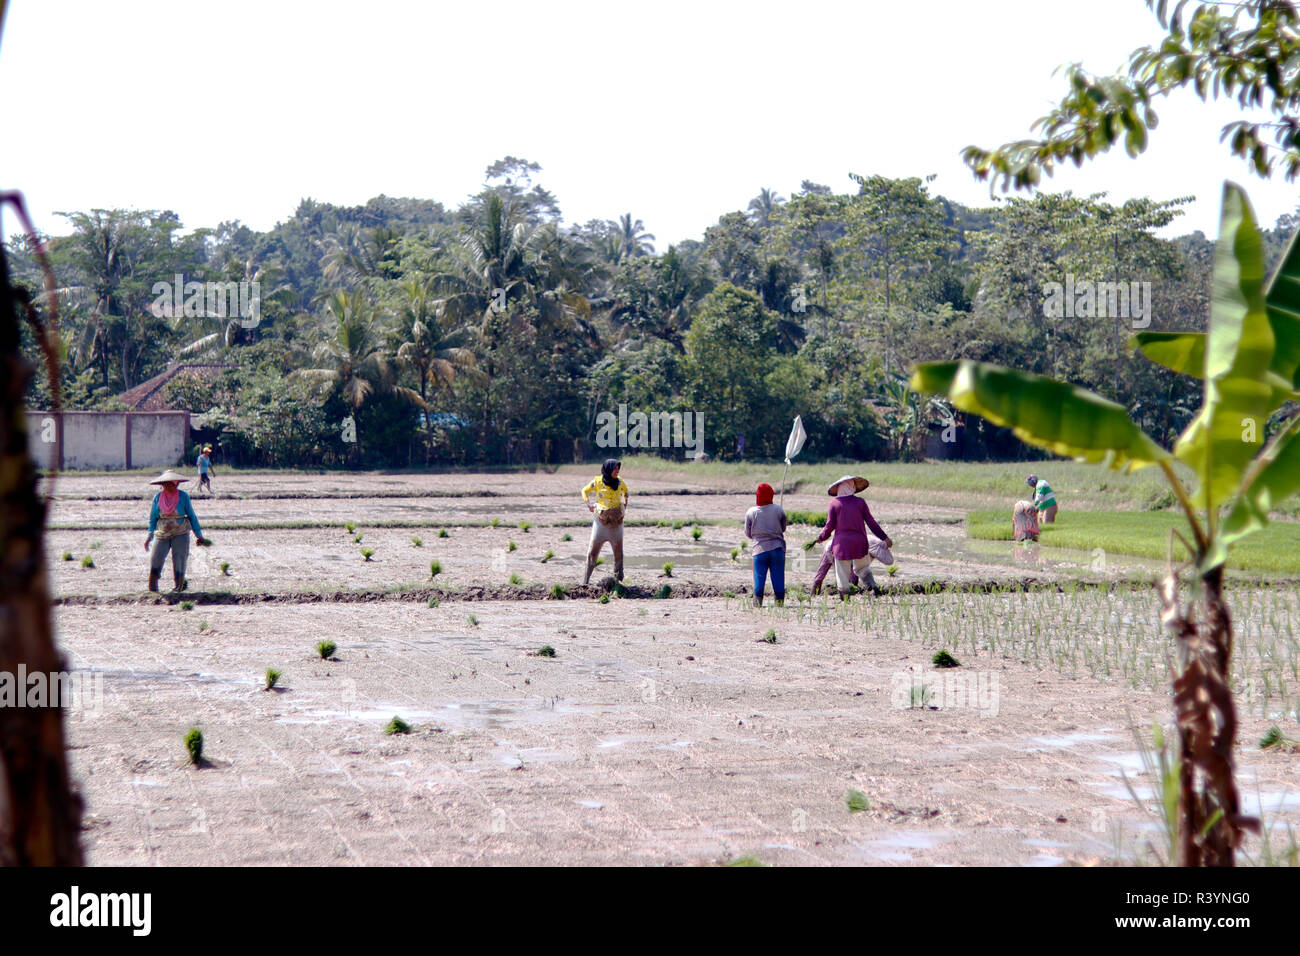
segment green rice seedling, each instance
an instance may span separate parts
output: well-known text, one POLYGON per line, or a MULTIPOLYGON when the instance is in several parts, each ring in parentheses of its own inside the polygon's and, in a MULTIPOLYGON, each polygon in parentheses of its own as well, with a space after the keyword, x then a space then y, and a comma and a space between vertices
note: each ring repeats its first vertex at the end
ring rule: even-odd
POLYGON ((90 545, 90 549, 96 550, 102 547, 102 541, 93 541, 90 545))
POLYGON ((548 658, 556 658, 556 652, 553 646, 548 644, 543 646, 536 652, 536 656, 548 658))
POLYGON ((479 622, 478 617, 472 613, 467 616, 467 624, 472 627, 478 626, 479 622))
POLYGON ((621 598, 625 598, 628 592, 623 582, 619 581, 616 581, 613 590, 616 597, 621 598))
POLYGON ((959 661, 946 650, 940 650, 933 655, 932 660, 933 666, 937 668, 955 668, 961 666, 959 661))
POLYGON ((524 533, 529 533, 532 526, 531 522, 524 521, 526 522, 521 522, 518 526, 520 530, 524 533))
POLYGON ((561 542, 568 542, 572 541, 572 535, 568 533, 564 533, 561 537, 561 542))
POLYGON ((356 529, 356 524, 350 521, 345 523, 345 528, 348 534, 354 534, 356 529))
POLYGON ((438 537, 441 539, 449 538, 449 534, 445 528, 439 529, 438 537))
POLYGON ((745 550, 749 547, 747 541, 743 540, 740 543, 741 550, 745 550))
POLYGON ((777 634, 774 628, 770 628, 761 639, 761 642, 772 644, 778 643, 777 634))
POLYGON ((732 591, 728 590, 724 590, 723 593, 724 598, 733 599, 737 596, 732 591))
POLYGON ((432 608, 437 608, 440 603, 438 598, 434 597, 430 597, 427 603, 427 607, 432 608))
POLYGON ((668 599, 671 595, 671 585, 665 584, 656 592, 655 597, 659 599, 668 599))
POLYGON ((279 670, 272 668, 267 668, 264 676, 265 686, 265 690, 271 690, 275 688, 282 674, 279 670))
POLYGON ((357 534, 354 538, 354 543, 360 543, 363 539, 363 534, 357 534))
POLYGON ((915 709, 923 709, 928 705, 933 696, 933 692, 932 688, 921 684, 915 684, 910 688, 909 699, 909 707, 915 709))
POLYGON ((90 569, 95 567, 93 559, 90 555, 84 555, 81 561, 81 565, 83 568, 90 569))
POLYGON ((601 567, 605 562, 604 556, 597 558, 595 562, 595 567, 601 567))
POLYGON ((394 716, 385 727, 384 732, 387 735, 403 735, 411 733, 412 727, 398 716, 394 716))
POLYGON ((203 735, 200 729, 195 727, 190 729, 183 739, 186 750, 193 765, 198 766, 203 762, 203 748, 204 744, 203 735))
POLYGON ((220 563, 220 571, 223 576, 229 576, 230 562, 224 561, 220 563))
MULTIPOLYGON (((1168 864, 1177 859, 1179 788, 1182 762, 1176 752, 1172 754, 1161 727, 1157 722, 1153 727, 1153 743, 1150 747, 1134 724, 1132 730, 1144 773, 1153 781, 1157 808, 1154 815, 1164 837, 1164 857, 1157 851, 1156 856, 1161 863, 1168 864)), ((1124 770, 1120 769, 1121 778, 1130 796, 1144 815, 1150 813, 1145 802, 1137 793, 1124 770)))
POLYGON ((692 530, 692 538, 697 541, 701 538, 703 533, 701 528, 695 526, 692 530))
POLYGON ((326 660, 330 659, 334 654, 337 649, 336 643, 328 639, 324 639, 317 642, 315 649, 321 659, 326 660))
POLYGON ((507 552, 513 552, 517 549, 517 545, 515 541, 509 539, 507 546, 507 552))
POLYGON ((610 598, 608 593, 603 593, 598 600, 598 603, 606 604, 610 603, 610 598))
POLYGON ((434 559, 430 564, 430 579, 434 578, 444 570, 439 560, 434 559))
POLYGON ((770 865, 765 863, 755 856, 749 855, 742 855, 724 864, 725 867, 767 867, 770 865))
POLYGON ((184 601, 180 603, 180 607, 182 611, 191 611, 195 604, 191 601, 184 601))
POLYGON ((554 552, 552 550, 548 549, 540 560, 540 563, 545 563, 549 561, 554 556, 554 552))
POLYGON ((62 555, 62 561, 70 561, 74 560, 74 556, 71 552, 65 551, 62 555))
POLYGON ((554 584, 551 589, 551 596, 555 599, 562 600, 567 596, 564 587, 559 584, 554 584))
POLYGON ((897 575, 899 568, 896 562, 886 567, 886 571, 891 578, 897 575))
POLYGON ((204 633, 210 630, 210 625, 208 621, 205 620, 200 622, 198 630, 200 634, 204 633))
POLYGON ((672 525, 673 530, 680 530, 684 527, 684 523, 681 521, 674 521, 672 525))
POLYGON ((370 561, 372 556, 375 552, 373 548, 366 547, 361 549, 361 553, 364 561, 370 561))
POLYGON ((663 566, 663 574, 667 577, 671 577, 675 564, 672 562, 666 562, 663 566))
POLYGON ((1285 752, 1290 752, 1300 748, 1300 744, 1285 735, 1278 725, 1272 725, 1259 743, 1259 749, 1273 749, 1285 752))
POLYGON ((421 538, 417 536, 413 536, 411 539, 413 547, 422 547, 423 542, 421 538))
POLYGON ((730 552, 730 557, 733 562, 738 560, 739 552, 740 554, 739 548, 732 548, 730 552))
POLYGON ((642 607, 643 608, 638 608, 637 615, 640 617, 645 617, 649 615, 646 609, 642 607))
POLYGON ((500 523, 499 518, 493 517, 490 522, 490 526, 493 528, 498 528, 500 523))
POLYGON ((845 799, 846 805, 850 813, 864 812, 872 809, 873 804, 870 798, 861 790, 854 788, 850 788, 845 795, 845 799))
POLYGON ((509 583, 514 586, 522 586, 524 578, 517 573, 513 573, 509 579, 509 583))

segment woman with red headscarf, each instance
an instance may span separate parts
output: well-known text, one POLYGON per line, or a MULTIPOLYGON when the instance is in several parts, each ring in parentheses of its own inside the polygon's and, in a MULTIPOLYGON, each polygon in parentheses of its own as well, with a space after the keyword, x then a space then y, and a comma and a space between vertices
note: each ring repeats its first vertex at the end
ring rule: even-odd
POLYGON ((754 583, 754 605, 758 607, 762 605, 766 580, 770 574, 776 605, 783 606, 785 592, 784 567, 786 544, 783 536, 789 520, 781 507, 773 502, 773 488, 764 482, 758 486, 756 492, 756 505, 746 513, 745 528, 746 536, 756 541, 752 551, 754 583))

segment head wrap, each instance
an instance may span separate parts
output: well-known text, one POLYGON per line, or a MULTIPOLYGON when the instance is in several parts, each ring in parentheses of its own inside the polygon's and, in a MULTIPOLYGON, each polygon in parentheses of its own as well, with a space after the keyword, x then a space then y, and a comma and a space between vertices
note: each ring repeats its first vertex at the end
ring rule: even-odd
POLYGON ((762 483, 757 486, 756 493, 756 503, 760 506, 768 505, 773 502, 774 494, 773 488, 768 483, 762 483))
POLYGON ((602 466, 602 477, 604 482, 609 488, 617 490, 619 486, 619 479, 613 477, 613 471, 621 466, 621 461, 617 459, 611 458, 606 460, 602 466))

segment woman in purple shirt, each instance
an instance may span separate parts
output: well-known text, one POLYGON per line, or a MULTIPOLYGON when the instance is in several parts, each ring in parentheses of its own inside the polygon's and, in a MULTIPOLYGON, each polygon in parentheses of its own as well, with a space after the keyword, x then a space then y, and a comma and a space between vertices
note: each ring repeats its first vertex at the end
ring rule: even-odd
POLYGON ((828 487, 828 495, 835 497, 829 508, 827 522, 817 541, 823 541, 834 535, 831 550, 834 556, 838 592, 842 599, 847 596, 860 571, 865 572, 869 564, 867 528, 889 548, 893 546, 892 540, 873 518, 865 501, 857 496, 858 492, 870 486, 868 480, 859 476, 845 476, 828 487))

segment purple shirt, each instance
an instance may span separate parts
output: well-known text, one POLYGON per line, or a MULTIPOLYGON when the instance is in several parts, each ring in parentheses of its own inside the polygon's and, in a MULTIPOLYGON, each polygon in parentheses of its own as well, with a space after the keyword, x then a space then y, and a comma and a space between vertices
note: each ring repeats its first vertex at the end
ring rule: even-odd
POLYGON ((888 537, 871 515, 865 500, 854 495, 834 498, 829 507, 827 523, 817 540, 822 541, 834 534, 831 550, 836 560, 854 560, 863 558, 868 554, 867 526, 876 537, 883 539, 888 537))

